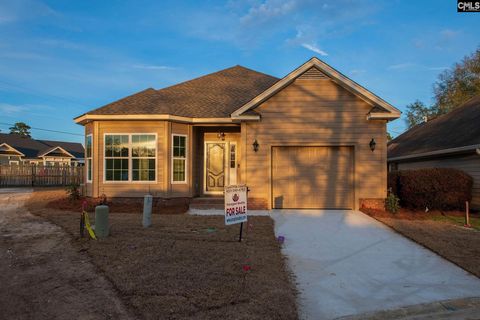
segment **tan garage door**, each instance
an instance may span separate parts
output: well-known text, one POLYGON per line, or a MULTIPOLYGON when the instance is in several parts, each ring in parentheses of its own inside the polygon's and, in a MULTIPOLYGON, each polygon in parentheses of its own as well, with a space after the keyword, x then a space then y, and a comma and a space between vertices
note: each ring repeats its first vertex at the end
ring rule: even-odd
POLYGON ((353 148, 349 147, 272 147, 272 192, 274 208, 317 208, 350 209, 353 205, 353 148))

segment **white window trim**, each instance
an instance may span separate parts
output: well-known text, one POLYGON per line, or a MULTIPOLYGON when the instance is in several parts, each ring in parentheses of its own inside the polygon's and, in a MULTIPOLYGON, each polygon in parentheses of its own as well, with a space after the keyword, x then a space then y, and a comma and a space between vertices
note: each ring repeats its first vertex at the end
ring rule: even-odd
POLYGON ((86 172, 86 182, 88 183, 92 183, 93 181, 93 153, 94 149, 93 144, 94 146, 93 135, 91 134, 86 135, 86 139, 88 139, 89 136, 91 139, 91 152, 90 157, 88 157, 87 152, 87 146, 85 146, 85 156, 86 164, 85 162, 86 172), (88 173, 89 169, 91 172, 91 179, 88 178, 88 173), (89 167, 88 161, 90 159, 91 164, 89 167))
POLYGON ((15 164, 13 165, 19 165, 20 163, 20 161, 18 160, 9 160, 9 165, 15 164))
POLYGON ((103 183, 106 184, 157 184, 158 168, 157 166, 158 162, 158 136, 156 132, 146 132, 124 133, 115 133, 117 132, 112 133, 108 132, 103 134, 103 183), (132 142, 131 135, 154 135, 155 137, 155 180, 149 181, 140 181, 132 180, 132 174, 133 170, 132 165, 132 160, 133 158, 131 152, 132 146, 132 142), (106 146, 105 141, 107 135, 128 135, 128 163, 129 167, 128 171, 129 179, 122 181, 110 181, 106 180, 106 158, 105 154, 106 154, 105 150, 106 146))
POLYGON ((171 136, 171 146, 170 150, 171 154, 170 159, 171 157, 170 165, 171 163, 171 184, 187 184, 188 182, 188 154, 189 150, 188 145, 188 135, 184 134, 172 133, 171 136), (185 177, 184 181, 174 181, 174 167, 173 165, 174 159, 184 159, 185 161, 185 177), (185 158, 174 158, 174 137, 176 136, 185 137, 185 158))

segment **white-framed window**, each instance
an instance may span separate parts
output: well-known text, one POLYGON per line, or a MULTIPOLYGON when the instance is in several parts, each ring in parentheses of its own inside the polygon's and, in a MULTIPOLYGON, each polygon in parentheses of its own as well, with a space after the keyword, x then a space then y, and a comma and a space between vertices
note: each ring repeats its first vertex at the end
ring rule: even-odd
POLYGON ((10 160, 9 163, 9 165, 19 165, 19 161, 17 160, 10 160))
POLYGON ((156 162, 157 146, 156 148, 157 134, 142 133, 140 134, 104 134, 104 156, 105 160, 104 179, 105 182, 156 182, 156 162))
POLYGON ((87 182, 91 183, 92 182, 93 168, 92 154, 93 150, 93 144, 92 135, 90 134, 86 136, 85 147, 85 160, 86 168, 87 182))
POLYGON ((156 135, 146 135, 131 135, 132 151, 131 155, 132 159, 132 181, 156 181, 155 173, 156 174, 156 135))
POLYGON ((172 160, 171 164, 172 170, 172 177, 171 182, 174 184, 182 183, 186 183, 187 181, 187 136, 180 134, 172 134, 172 160))

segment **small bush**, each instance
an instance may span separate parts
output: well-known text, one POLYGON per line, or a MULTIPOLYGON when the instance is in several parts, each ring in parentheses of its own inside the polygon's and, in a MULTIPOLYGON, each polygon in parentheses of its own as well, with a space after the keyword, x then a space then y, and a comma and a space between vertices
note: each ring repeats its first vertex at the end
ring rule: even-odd
POLYGON ((427 207, 430 209, 463 209, 466 201, 470 201, 472 196, 472 191, 473 179, 467 174, 459 170, 447 168, 431 168, 429 169, 408 170, 389 173, 388 182, 388 186, 400 199, 400 204, 404 207, 415 209, 424 209, 427 207))
POLYGON ((73 183, 69 185, 68 184, 66 191, 67 194, 70 200, 78 200, 80 197, 80 191, 79 187, 80 187, 78 183, 73 183))
POLYGON ((399 198, 393 193, 391 189, 390 189, 388 193, 388 195, 385 201, 385 206, 388 212, 393 213, 393 214, 397 213, 400 207, 399 202, 399 198))

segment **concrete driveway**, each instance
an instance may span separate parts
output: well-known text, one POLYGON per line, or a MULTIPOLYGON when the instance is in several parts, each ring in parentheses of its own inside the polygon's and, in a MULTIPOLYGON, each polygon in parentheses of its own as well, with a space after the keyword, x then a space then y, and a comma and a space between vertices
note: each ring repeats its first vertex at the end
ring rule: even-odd
POLYGON ((331 319, 339 317, 435 301, 480 296, 480 280, 467 272, 430 251, 398 234, 374 219, 360 212, 335 210, 273 210, 272 217, 275 221, 275 234, 285 236, 283 252, 288 258, 288 265, 294 273, 300 293, 299 300, 300 314, 303 319, 331 319))

